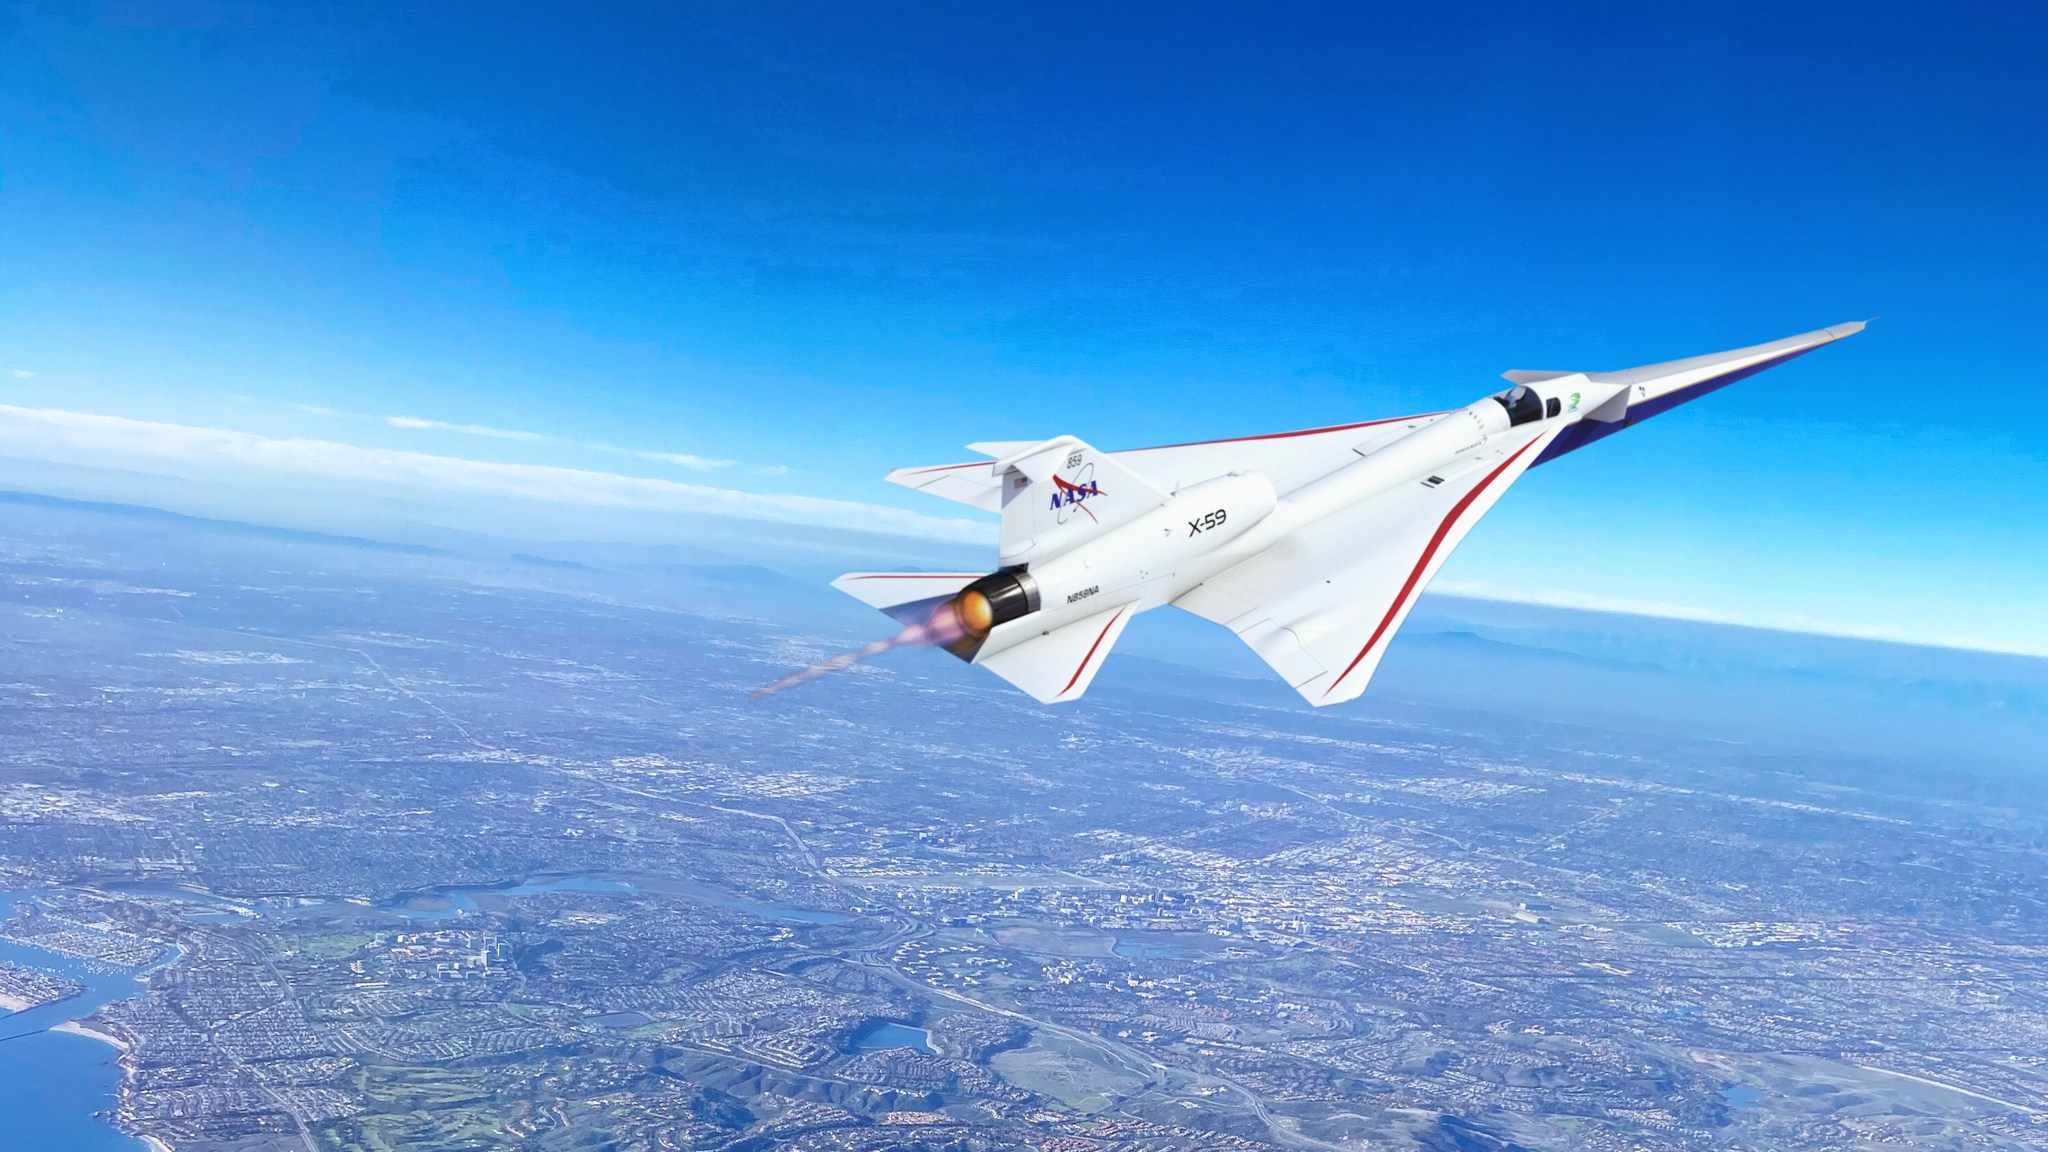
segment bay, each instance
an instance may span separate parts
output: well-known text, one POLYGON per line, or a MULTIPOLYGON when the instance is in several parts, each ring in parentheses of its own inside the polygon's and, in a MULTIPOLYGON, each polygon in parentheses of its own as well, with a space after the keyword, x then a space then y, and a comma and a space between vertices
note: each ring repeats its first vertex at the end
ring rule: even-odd
MULTIPOLYGON (((116 1047, 88 1037, 52 1031, 56 1025, 85 1018, 102 1006, 137 993, 140 970, 119 968, 9 941, 0 941, 0 962, 68 976, 85 985, 80 996, 19 1012, 0 1011, 0 1152, 142 1152, 146 1145, 115 1130, 109 1120, 121 1074, 116 1047)), ((23 893, 0 893, 0 922, 9 918, 23 893)))

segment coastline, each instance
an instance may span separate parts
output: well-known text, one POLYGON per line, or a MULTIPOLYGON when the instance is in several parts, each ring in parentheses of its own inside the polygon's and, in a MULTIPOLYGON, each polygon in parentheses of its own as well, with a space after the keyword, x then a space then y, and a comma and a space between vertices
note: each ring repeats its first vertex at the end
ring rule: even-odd
MULTIPOLYGON (((93 1027, 76 1020, 70 1020, 51 1025, 45 1031, 79 1036, 108 1046, 116 1050, 118 1061, 124 1062, 131 1049, 132 1045, 108 1031, 93 1027)), ((150 1152, 175 1152, 170 1144, 159 1137, 143 1134, 123 1133, 138 1141, 150 1152)), ((123 1131, 110 1114, 103 1117, 114 1126, 116 1131, 123 1131)), ((125 1065, 122 1069, 122 1079, 126 1077, 125 1065)))
POLYGON ((77 1021, 66 1021, 51 1026, 50 1031, 77 1035, 101 1042, 111 1046, 124 1055, 129 1051, 130 1045, 110 1033, 89 1027, 77 1021))
POLYGON ((32 1002, 20 997, 0 992, 0 1009, 10 1013, 21 1012, 36 1006, 32 1002))

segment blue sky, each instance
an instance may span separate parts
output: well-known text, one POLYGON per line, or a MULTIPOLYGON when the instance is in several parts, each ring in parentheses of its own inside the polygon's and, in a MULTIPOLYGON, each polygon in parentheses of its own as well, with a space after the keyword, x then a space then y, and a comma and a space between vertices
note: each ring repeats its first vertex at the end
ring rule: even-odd
POLYGON ((2037 509, 2048 471, 2039 407, 2048 189, 2048 15, 2035 3, 1974 6, 1966 19, 1917 4, 1494 6, 1029 5, 340 6, 123 3, 12 11, 0 45, 0 457, 0 480, 88 494, 146 491, 273 520, 348 505, 356 525, 430 506, 452 486, 508 505, 578 493, 671 518, 696 508, 977 539, 961 510, 879 482, 887 466, 958 460, 963 442, 1072 433, 1109 448, 1214 437, 1441 408, 1492 390, 1504 368, 1608 369, 1717 350, 1876 315, 1870 331, 1530 475, 1471 538, 1442 576, 1449 588, 2048 653, 2048 535, 2037 509), (318 498, 282 500, 293 476, 318 498))

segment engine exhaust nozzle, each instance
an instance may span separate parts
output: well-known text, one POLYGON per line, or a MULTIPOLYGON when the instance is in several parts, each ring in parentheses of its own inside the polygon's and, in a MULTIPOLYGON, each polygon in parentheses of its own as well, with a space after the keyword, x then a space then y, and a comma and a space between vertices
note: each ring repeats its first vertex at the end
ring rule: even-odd
POLYGON ((1037 584, 1025 571, 996 572, 970 584, 953 597, 948 606, 960 635, 943 647, 964 659, 971 659, 974 653, 995 627, 1037 611, 1040 605, 1037 584))

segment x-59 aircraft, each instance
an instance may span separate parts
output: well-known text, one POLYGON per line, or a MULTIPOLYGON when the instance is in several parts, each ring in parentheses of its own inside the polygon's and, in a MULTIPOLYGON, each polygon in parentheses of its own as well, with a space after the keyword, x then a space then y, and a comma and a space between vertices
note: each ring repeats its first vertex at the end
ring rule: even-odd
POLYGON ((1073 437, 969 445, 989 461, 894 470, 892 482, 1001 514, 997 569, 992 573, 852 573, 833 584, 906 626, 896 637, 789 679, 786 684, 899 644, 939 646, 1002 677, 1044 703, 1080 698, 1132 617, 1171 604, 1231 629, 1312 706, 1332 705, 1359 697, 1420 593, 1468 531, 1527 470, 1864 328, 1850 323, 1747 348, 1616 372, 1509 371, 1510 389, 1447 412, 1164 447, 1104 453, 1073 437))

